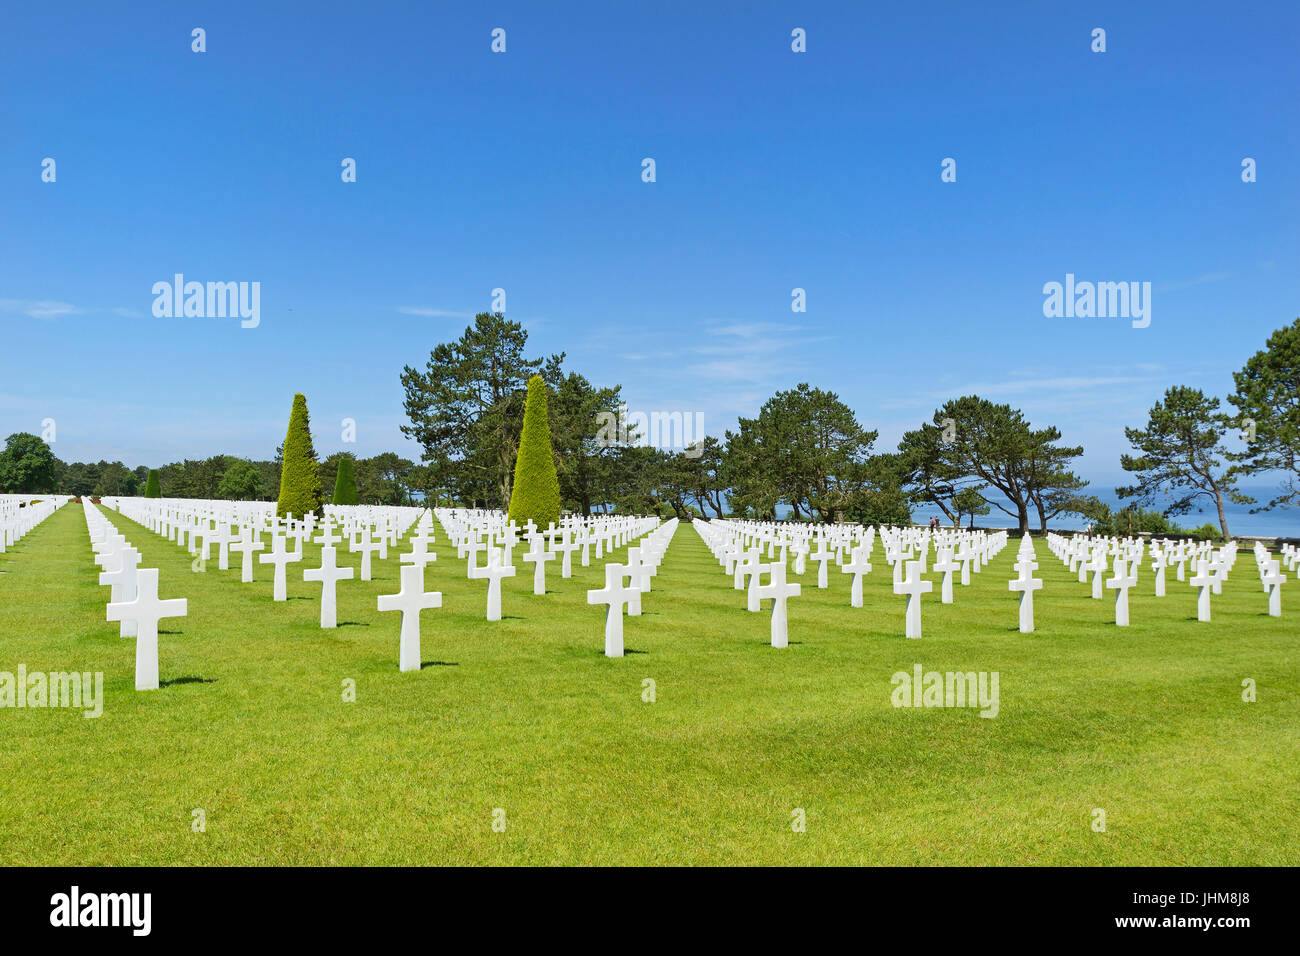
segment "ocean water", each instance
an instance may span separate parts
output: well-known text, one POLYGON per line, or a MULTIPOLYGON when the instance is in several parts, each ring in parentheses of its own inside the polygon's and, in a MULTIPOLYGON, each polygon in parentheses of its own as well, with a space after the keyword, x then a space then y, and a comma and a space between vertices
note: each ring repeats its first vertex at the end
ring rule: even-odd
MULTIPOLYGON (((1259 507, 1279 494, 1279 483, 1256 483, 1240 485, 1241 492, 1257 498, 1256 505, 1243 505, 1225 502, 1225 512, 1229 531, 1235 536, 1250 536, 1300 538, 1300 507, 1279 507, 1269 511, 1251 514, 1250 509, 1259 507)), ((1208 523, 1218 526, 1218 514, 1211 501, 1207 501, 1209 508, 1174 517, 1170 520, 1181 527, 1192 529, 1208 523)), ((976 519, 976 527, 1014 527, 1015 519, 994 508, 990 514, 976 519)), ((1056 530, 1084 530, 1087 520, 1070 515, 1062 515, 1049 521, 1049 527, 1056 530)), ((1120 501, 1111 489, 1099 488, 1092 493, 1116 510, 1128 503, 1120 501)), ((926 524, 931 515, 944 518, 937 508, 915 508, 913 518, 917 523, 926 524)), ((1031 528, 1037 529, 1037 513, 1031 510, 1031 528)))

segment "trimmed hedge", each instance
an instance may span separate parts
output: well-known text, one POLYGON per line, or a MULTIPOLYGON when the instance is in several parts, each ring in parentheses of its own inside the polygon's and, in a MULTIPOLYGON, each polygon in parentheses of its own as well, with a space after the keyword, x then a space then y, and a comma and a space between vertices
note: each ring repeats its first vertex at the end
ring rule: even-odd
POLYGON ((358 505, 358 498, 355 480, 353 459, 347 456, 339 458, 332 500, 334 505, 358 505))
POLYGON ((159 474, 156 469, 150 469, 148 473, 145 491, 143 496, 147 498, 161 498, 160 481, 159 474))
POLYGON ((529 378, 524 417, 508 514, 509 519, 521 525, 529 520, 542 529, 559 520, 560 492, 549 431, 546 385, 540 375, 529 378))
POLYGON ((284 446, 279 496, 277 502, 277 515, 282 517, 291 514, 298 519, 310 513, 322 514, 322 494, 317 459, 310 433, 308 411, 304 395, 298 392, 294 398, 284 446))

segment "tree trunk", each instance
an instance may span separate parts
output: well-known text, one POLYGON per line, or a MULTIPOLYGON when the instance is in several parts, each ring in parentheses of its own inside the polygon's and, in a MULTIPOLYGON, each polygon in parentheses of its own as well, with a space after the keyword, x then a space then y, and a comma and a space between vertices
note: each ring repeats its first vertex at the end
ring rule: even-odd
POLYGON ((1019 532, 1022 536, 1028 533, 1028 527, 1029 523, 1027 506, 1023 501, 1017 502, 1019 528, 1019 532))
POLYGON ((1225 543, 1229 540, 1229 532, 1224 507, 1222 494, 1216 486, 1214 491, 1220 524, 1225 543))

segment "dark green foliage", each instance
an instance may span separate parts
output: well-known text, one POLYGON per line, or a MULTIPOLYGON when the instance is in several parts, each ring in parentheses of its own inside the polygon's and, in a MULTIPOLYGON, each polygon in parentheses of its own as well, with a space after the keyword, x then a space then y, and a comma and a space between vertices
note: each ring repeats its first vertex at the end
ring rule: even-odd
POLYGON ((760 517, 774 517, 779 503, 789 506, 795 519, 833 521, 838 514, 859 511, 867 506, 866 496, 882 490, 871 481, 866 462, 879 432, 864 429, 849 408, 833 393, 802 384, 769 398, 754 419, 739 418, 737 432, 728 432, 723 468, 734 509, 760 517))
POLYGON ((280 491, 277 503, 277 515, 301 517, 308 513, 321 513, 322 499, 317 457, 311 438, 307 405, 304 395, 299 393, 294 396, 290 419, 283 448, 280 491))
POLYGON ((136 495, 139 489, 138 482, 134 472, 120 462, 101 463, 98 478, 91 492, 92 497, 116 496, 127 497, 136 495))
POLYGON ((148 471, 144 497, 149 498, 161 498, 161 487, 159 473, 155 468, 148 471))
POLYGON ((438 344, 430 354, 425 371, 406 366, 400 378, 406 394, 405 408, 411 424, 402 426, 402 432, 423 445, 423 457, 438 485, 463 500, 503 508, 510 499, 511 476, 523 412, 524 387, 529 377, 542 365, 541 360, 525 358, 524 351, 527 334, 519 323, 506 320, 501 313, 481 313, 457 342, 438 344))
POLYGON ((549 429, 546 386, 541 376, 535 374, 527 382, 527 397, 510 501, 509 518, 521 525, 530 520, 541 529, 559 520, 560 494, 549 429))
POLYGON ((1137 476, 1138 484, 1115 489, 1119 498, 1131 498, 1140 504, 1149 504, 1159 499, 1173 499, 1164 510, 1166 516, 1184 514, 1194 509, 1200 499, 1208 499, 1216 505, 1223 537, 1229 536, 1224 505, 1225 497, 1237 503, 1252 503, 1253 499, 1236 491, 1234 473, 1222 464, 1227 452, 1222 439, 1232 427, 1231 420, 1220 411, 1219 399, 1205 396, 1199 389, 1177 386, 1167 389, 1163 399, 1152 406, 1146 428, 1125 428, 1125 435, 1138 454, 1121 456, 1121 467, 1137 476))
POLYGON ((262 494, 261 473, 256 464, 244 459, 234 459, 222 476, 217 488, 216 497, 228 500, 246 501, 259 499, 262 494))
POLYGON ((933 503, 956 524, 975 500, 967 494, 958 506, 956 497, 969 489, 981 494, 984 502, 1017 519, 1020 534, 1028 532, 1030 508, 1037 512, 1041 530, 1046 530, 1048 520, 1062 513, 1079 513, 1085 482, 1068 470, 1069 461, 1082 454, 1082 448, 1056 445, 1062 434, 1054 427, 1035 429, 1020 410, 971 395, 951 400, 935 412, 931 422, 905 434, 899 448, 905 467, 905 482, 914 503, 933 503), (984 489, 993 489, 994 497, 983 495, 984 489))
POLYGON ((1233 470, 1249 474, 1279 470, 1284 476, 1280 494, 1257 511, 1275 507, 1300 505, 1300 318, 1290 325, 1276 331, 1269 338, 1264 349, 1252 356, 1241 371, 1234 373, 1235 391, 1227 400, 1239 410, 1235 423, 1246 446, 1243 452, 1228 455, 1229 459, 1238 463, 1233 470))
POLYGON ((401 426, 403 433, 423 446, 422 466, 383 467, 373 470, 358 461, 357 480, 360 501, 399 499, 406 489, 417 489, 432 500, 506 509, 509 503, 524 412, 527 379, 540 373, 550 390, 548 416, 562 502, 585 513, 615 501, 618 486, 627 484, 633 476, 618 473, 619 443, 602 440, 598 418, 602 412, 613 414, 620 404, 619 386, 594 386, 581 375, 563 370, 563 354, 531 359, 526 354, 527 331, 499 313, 481 313, 457 340, 434 347, 423 370, 406 366, 401 375, 409 424, 401 426))
POLYGON ((345 455, 339 459, 332 499, 332 503, 336 505, 356 505, 358 501, 357 489, 354 472, 354 460, 349 456, 345 455))
POLYGON ((30 433, 15 433, 8 437, 4 448, 0 453, 0 492, 15 493, 53 493, 58 483, 59 462, 43 439, 30 433))

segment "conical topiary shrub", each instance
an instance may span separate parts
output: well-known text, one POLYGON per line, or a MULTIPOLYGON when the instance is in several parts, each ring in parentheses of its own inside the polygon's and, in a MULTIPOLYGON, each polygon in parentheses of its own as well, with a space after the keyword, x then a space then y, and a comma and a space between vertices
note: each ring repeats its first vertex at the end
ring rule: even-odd
POLYGON ((148 471, 144 497, 149 498, 161 498, 161 494, 159 474, 155 468, 148 471))
POLYGON ((298 518, 321 511, 322 496, 317 459, 310 433, 308 412, 305 397, 300 393, 294 396, 290 419, 283 449, 280 490, 277 505, 277 515, 282 517, 291 514, 298 518))
POLYGON ((355 505, 359 502, 355 481, 353 458, 345 456, 339 459, 332 499, 332 503, 336 505, 355 505))
POLYGON ((510 519, 520 525, 530 520, 542 529, 559 519, 560 495, 549 430, 546 386, 541 376, 534 376, 528 380, 525 411, 508 514, 510 519))

